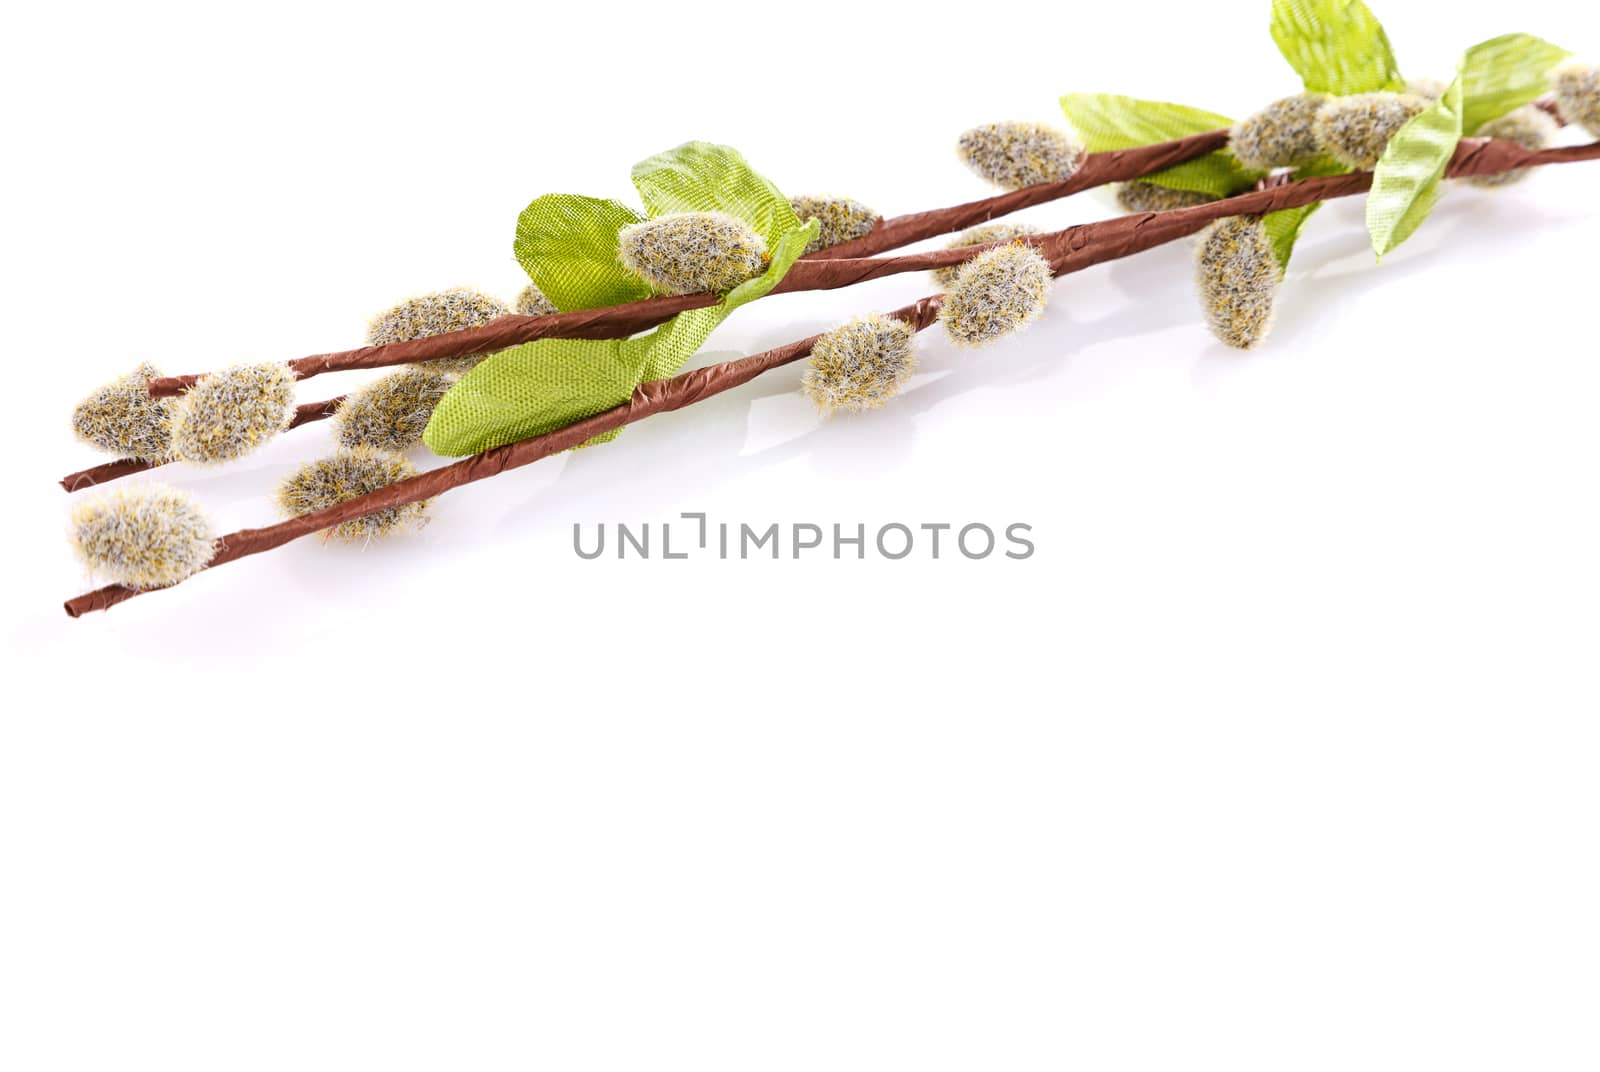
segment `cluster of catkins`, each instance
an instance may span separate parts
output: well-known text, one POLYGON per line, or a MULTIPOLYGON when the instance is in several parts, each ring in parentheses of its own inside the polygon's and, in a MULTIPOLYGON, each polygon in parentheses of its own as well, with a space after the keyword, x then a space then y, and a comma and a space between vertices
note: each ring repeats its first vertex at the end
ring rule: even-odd
MULTIPOLYGON (((289 427, 295 415, 295 372, 284 363, 239 365, 209 373, 179 398, 150 398, 146 384, 161 373, 148 363, 92 393, 74 408, 71 424, 80 439, 107 453, 156 464, 179 461, 211 466, 232 461, 251 453, 289 427)), ((341 402, 333 417, 335 452, 301 467, 280 483, 275 496, 281 512, 290 517, 325 509, 412 476, 418 471, 402 452, 417 445, 439 399, 481 358, 468 356, 403 366, 355 390, 341 402)), ((214 552, 212 526, 191 496, 161 483, 117 489, 80 504, 71 518, 71 540, 80 558, 97 574, 135 589, 173 584, 206 565, 214 552)), ((518 296, 514 306, 465 287, 445 290, 404 301, 373 319, 367 330, 368 345, 385 345, 480 326, 509 313, 547 315, 556 309, 532 284, 518 296)), ((363 541, 421 521, 425 503, 371 514, 331 529, 333 538, 363 541)))
MULTIPOLYGON (((1369 170, 1376 166, 1393 136, 1445 92, 1444 84, 1429 79, 1411 82, 1405 92, 1375 92, 1340 97, 1303 93, 1278 100, 1232 127, 1229 149, 1244 167, 1256 171, 1294 170, 1331 161, 1350 169, 1369 170)), ((1214 334, 1229 346, 1246 349, 1256 346, 1267 336, 1284 266, 1278 263, 1262 216, 1221 220, 1202 235, 1197 261, 1198 287, 1206 319, 1214 334)), ((1600 136, 1600 68, 1573 65, 1558 69, 1551 78, 1557 108, 1566 119, 1600 136)), ((1549 112, 1531 103, 1482 124, 1468 135, 1510 141, 1533 151, 1554 143, 1560 125, 1549 112)), ((1150 183, 1127 183, 1120 188, 1119 199, 1128 211, 1143 212, 1180 208, 1210 200, 1206 195, 1160 188, 1150 183)), ((1466 183, 1487 188, 1502 187, 1527 177, 1526 169, 1466 178, 1466 183)))
MULTIPOLYGON (((295 417, 295 374, 290 365, 239 365, 208 374, 178 399, 150 398, 145 382, 161 374, 148 363, 94 392, 74 409, 71 426, 82 441, 116 456, 157 464, 173 461, 215 465, 245 456, 290 426, 295 417)), ((403 366, 350 393, 333 416, 337 451, 294 472, 277 487, 276 504, 289 517, 315 512, 386 487, 417 472, 403 452, 417 445, 440 398, 482 357, 463 357, 403 366)), ((1444 91, 1438 84, 1413 83, 1406 92, 1330 97, 1302 94, 1279 100, 1232 128, 1229 149, 1250 170, 1296 169, 1331 159, 1348 168, 1373 168, 1393 135, 1444 91)), ((85 564, 111 580, 137 589, 171 585, 207 565, 215 552, 216 531, 191 496, 159 483, 114 490, 82 504, 72 515, 72 543, 85 564)), ((994 222, 957 235, 948 248, 991 246, 965 262, 933 273, 942 293, 937 316, 951 342, 963 347, 982 347, 1025 328, 1044 311, 1055 273, 1024 225, 994 222)), ((618 235, 618 261, 659 294, 724 293, 765 271, 772 257, 762 237, 745 221, 719 211, 668 214, 623 228, 618 235)), ((1268 332, 1282 272, 1261 216, 1218 220, 1202 235, 1197 259, 1199 293, 1210 329, 1229 346, 1251 348, 1268 332)), ((916 368, 915 326, 893 316, 871 315, 852 320, 817 339, 802 379, 802 391, 824 413, 881 407, 902 390, 916 368)), ((1070 179, 1084 152, 1070 135, 1042 124, 1004 121, 975 128, 959 137, 958 154, 979 176, 1007 190, 1070 179)), ((557 311, 535 285, 528 285, 512 306, 473 290, 457 287, 404 301, 370 321, 367 343, 380 346, 479 326, 512 312, 540 317, 557 311)), ((879 215, 857 201, 840 197, 799 197, 791 202, 799 219, 818 219, 821 231, 807 252, 859 239, 877 226, 879 215)), ((1551 81, 1562 117, 1600 137, 1600 68, 1571 66, 1558 70, 1551 81)), ((1548 113, 1529 105, 1483 125, 1476 133, 1542 149, 1558 128, 1548 113)), ((1183 209, 1215 198, 1137 180, 1118 186, 1118 201, 1130 213, 1183 209)), ((361 542, 421 521, 425 502, 364 515, 331 530, 334 537, 361 542)), ((1469 181, 1498 186, 1522 177, 1513 172, 1469 181)))
MULTIPOLYGON (((248 455, 291 426, 295 415, 295 371, 284 363, 239 365, 208 374, 179 398, 151 398, 146 382, 163 374, 150 363, 95 391, 74 409, 71 424, 79 439, 109 454, 154 464, 181 461, 205 465, 226 463, 248 455)), ((332 418, 337 450, 298 469, 279 484, 274 498, 282 513, 291 517, 322 510, 386 487, 418 472, 403 452, 418 445, 436 406, 457 380, 483 359, 482 355, 406 364, 353 391, 339 405, 332 418)), ((81 503, 71 518, 71 541, 80 558, 95 572, 114 582, 140 589, 172 585, 205 566, 213 556, 216 532, 192 496, 164 484, 148 483, 112 491, 81 503)), ((720 212, 670 214, 624 229, 619 235, 619 260, 659 293, 724 292, 764 271, 770 257, 760 236, 744 221, 720 212)), ((367 345, 387 345, 481 326, 510 313, 538 317, 558 310, 532 283, 510 305, 474 289, 454 288, 411 298, 376 316, 368 325, 367 345)), ((879 221, 876 212, 847 198, 795 198, 796 213, 822 223, 813 249, 862 237, 879 221)), ((419 503, 362 516, 329 530, 333 538, 364 542, 421 521, 427 504, 419 503)))

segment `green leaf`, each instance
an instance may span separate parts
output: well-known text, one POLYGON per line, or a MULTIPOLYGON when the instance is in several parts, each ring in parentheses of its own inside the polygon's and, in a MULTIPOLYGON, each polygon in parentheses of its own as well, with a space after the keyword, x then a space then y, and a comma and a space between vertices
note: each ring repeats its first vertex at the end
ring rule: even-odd
MULTIPOLYGON (((1281 273, 1286 273, 1298 238, 1306 222, 1321 206, 1322 201, 1308 205, 1269 213, 1264 216, 1264 225, 1281 273)), ((1347 173, 1350 169, 1330 158, 1323 158, 1294 170, 1296 179, 1342 174, 1347 173)))
POLYGON ((730 147, 703 142, 690 142, 637 163, 632 170, 633 181, 650 216, 693 211, 722 211, 747 221, 772 246, 800 225, 789 201, 774 184, 751 168, 740 154, 730 147))
POLYGON ((1533 35, 1509 34, 1480 43, 1467 51, 1461 69, 1463 96, 1463 133, 1473 135, 1484 123, 1502 116, 1536 99, 1547 89, 1547 73, 1571 54, 1567 51, 1533 35))
MULTIPOLYGON (((737 286, 719 305, 683 313, 645 335, 625 340, 539 340, 495 353, 471 370, 440 400, 425 431, 424 442, 434 453, 450 456, 467 455, 554 430, 627 401, 639 383, 674 375, 734 309, 767 294, 784 276, 820 229, 815 219, 780 236, 772 248, 772 261, 764 274, 737 286)), ((614 439, 613 432, 589 442, 614 439)))
MULTIPOLYGON (((1090 152, 1112 151, 1148 145, 1230 127, 1233 121, 1220 115, 1182 105, 1109 94, 1070 94, 1060 97, 1062 109, 1090 152)), ((1147 176, 1141 180, 1172 189, 1195 191, 1223 197, 1251 187, 1263 173, 1244 170, 1229 152, 1219 151, 1147 176)))
POLYGON ((1385 90, 1401 91, 1405 86, 1384 28, 1361 0, 1273 0, 1271 33, 1284 57, 1301 77, 1307 92, 1349 95, 1385 90))
POLYGON ((1379 259, 1410 237, 1427 217, 1440 196, 1441 181, 1462 134, 1463 80, 1459 73, 1442 98, 1403 127, 1391 139, 1374 170, 1374 180, 1366 205, 1367 224, 1374 251, 1379 259))
POLYGON ((562 311, 597 308, 643 299, 651 294, 646 284, 625 270, 618 260, 618 233, 622 227, 642 221, 640 214, 618 202, 574 195, 553 194, 537 198, 519 215, 513 253, 535 284, 562 311))

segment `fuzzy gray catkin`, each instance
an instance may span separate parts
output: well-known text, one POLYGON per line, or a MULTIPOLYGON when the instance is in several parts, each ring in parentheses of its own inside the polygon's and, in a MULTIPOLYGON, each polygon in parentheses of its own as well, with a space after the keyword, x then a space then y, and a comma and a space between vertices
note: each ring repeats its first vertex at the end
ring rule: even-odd
POLYGON ((1022 329, 1041 315, 1047 303, 1053 278, 1049 263, 1029 245, 1005 245, 986 251, 964 265, 944 298, 939 317, 950 339, 960 346, 982 346, 1022 329))
POLYGON ((1323 150, 1347 167, 1370 171, 1378 162, 1392 136, 1431 104, 1426 98, 1410 94, 1377 92, 1329 99, 1317 113, 1315 124, 1316 137, 1323 150))
POLYGON ((127 375, 97 389, 75 407, 71 419, 71 426, 78 439, 102 451, 126 458, 155 463, 167 460, 171 451, 171 418, 176 399, 150 397, 146 381, 162 375, 152 364, 144 363, 127 375))
MULTIPOLYGON (((1008 242, 1023 237, 1040 233, 1036 228, 1022 223, 987 223, 968 229, 946 243, 945 248, 952 249, 998 242, 1008 242)), ((947 289, 954 284, 956 277, 965 264, 959 263, 932 270, 931 275, 941 289, 947 289)))
MULTIPOLYGON (((291 517, 319 511, 381 489, 416 474, 415 466, 400 455, 365 446, 340 449, 336 454, 304 465, 280 484, 275 497, 280 510, 291 517)), ((329 538, 359 542, 388 535, 402 527, 422 523, 427 505, 425 501, 378 511, 346 521, 326 531, 329 538)))
POLYGON ((1270 329, 1282 275, 1261 217, 1246 216, 1221 219, 1205 231, 1197 253, 1197 285, 1208 326, 1219 340, 1234 348, 1249 349, 1263 341, 1270 329))
POLYGON ((294 415, 296 373, 283 363, 237 366, 207 374, 177 400, 171 425, 171 451, 177 459, 197 464, 218 464, 246 456, 289 427, 294 415))
MULTIPOLYGON (((482 326, 510 312, 505 302, 471 288, 457 287, 416 296, 401 302, 370 320, 367 333, 367 345, 387 345, 482 326)), ((473 355, 464 357, 439 359, 426 363, 441 371, 464 372, 480 363, 488 355, 473 355)))
POLYGON ((743 220, 723 212, 690 212, 665 215, 625 227, 619 233, 619 259, 625 267, 661 294, 723 293, 762 273, 771 259, 764 240, 743 220))
MULTIPOLYGON (((1475 136, 1495 138, 1512 142, 1531 150, 1544 149, 1554 142, 1559 130, 1558 124, 1551 116, 1537 106, 1527 105, 1499 118, 1486 122, 1475 131, 1475 136)), ((1465 180, 1469 184, 1487 188, 1499 187, 1516 182, 1528 176, 1531 169, 1524 168, 1503 172, 1470 177, 1465 180)))
POLYGON ((1174 189, 1143 181, 1120 183, 1116 188, 1116 196, 1119 206, 1129 213, 1158 212, 1186 208, 1219 200, 1216 196, 1204 192, 1174 189))
POLYGON ((345 447, 365 446, 392 451, 404 450, 418 444, 437 404, 453 385, 453 379, 444 372, 429 367, 429 363, 418 363, 387 374, 351 392, 334 414, 333 421, 338 442, 345 447))
POLYGON ((1267 171, 1281 167, 1298 167, 1320 156, 1321 148, 1313 126, 1326 97, 1307 93, 1281 99, 1234 125, 1230 134, 1230 149, 1243 166, 1250 170, 1267 171))
POLYGON ((70 543, 76 555, 93 573, 130 588, 147 589, 176 584, 204 567, 214 555, 216 534, 210 520, 191 495, 162 484, 148 483, 110 490, 79 504, 71 514, 70 543))
POLYGON ((1600 138, 1600 66, 1588 66, 1580 64, 1564 64, 1551 73, 1551 82, 1558 108, 1567 122, 1579 125, 1592 136, 1600 138))
POLYGON ((791 207, 802 224, 812 218, 819 219, 820 229, 818 235, 806 247, 806 253, 833 246, 865 236, 873 229, 879 218, 878 213, 860 202, 848 198, 825 196, 798 196, 791 199, 791 207))
POLYGON ((900 392, 916 365, 912 341, 916 332, 903 320, 879 315, 858 318, 825 334, 814 344, 802 382, 802 391, 825 415, 835 410, 860 411, 878 408, 900 392))
POLYGON ((1083 150, 1067 133, 1041 123, 1006 121, 975 127, 963 133, 958 140, 958 154, 971 170, 982 178, 1003 189, 1014 190, 1028 186, 1065 180, 1076 170, 1083 150))

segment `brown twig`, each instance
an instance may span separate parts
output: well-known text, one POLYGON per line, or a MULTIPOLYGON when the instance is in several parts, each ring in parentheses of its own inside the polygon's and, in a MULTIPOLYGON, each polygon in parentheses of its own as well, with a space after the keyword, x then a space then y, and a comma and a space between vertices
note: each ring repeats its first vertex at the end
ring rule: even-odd
MULTIPOLYGON (((456 487, 537 461, 656 413, 678 409, 747 382, 763 372, 808 356, 819 335, 758 354, 639 385, 628 402, 551 432, 492 449, 320 511, 261 528, 241 530, 217 540, 217 551, 207 569, 275 548, 303 536, 373 513, 428 499, 456 487)), ((1154 247, 1197 232, 1218 218, 1264 213, 1357 194, 1370 188, 1373 176, 1368 171, 1310 178, 1180 210, 1130 215, 1031 238, 1059 276, 1154 247)), ((1600 143, 1534 151, 1503 140, 1469 139, 1460 143, 1445 174, 1453 179, 1536 166, 1600 159, 1600 143)), ((71 617, 108 608, 147 591, 112 584, 67 601, 63 607, 71 617)), ((943 298, 932 295, 891 314, 922 330, 936 321, 943 298)), ((918 256, 943 257, 996 245, 918 256)))
MULTIPOLYGON (((947 208, 915 213, 882 221, 865 237, 811 253, 793 266, 772 293, 833 289, 858 281, 847 266, 851 260, 959 230, 990 219, 1105 184, 1139 178, 1216 151, 1227 144, 1228 131, 1219 130, 1148 146, 1084 155, 1072 177, 1060 182, 1043 184, 947 208)), ((624 338, 656 326, 685 311, 712 306, 722 301, 716 294, 653 297, 621 305, 534 317, 509 314, 483 326, 421 339, 304 357, 287 362, 301 380, 326 372, 376 368, 442 358, 474 356, 545 338, 607 339, 624 338)), ((179 395, 199 380, 201 373, 152 379, 148 387, 153 397, 179 395)))
MULTIPOLYGON (((88 468, 65 476, 58 483, 70 493, 163 465, 166 461, 152 461, 133 459, 122 459, 88 468)), ((332 417, 346 396, 338 396, 331 399, 299 405, 288 427, 293 428, 309 423, 332 417)))

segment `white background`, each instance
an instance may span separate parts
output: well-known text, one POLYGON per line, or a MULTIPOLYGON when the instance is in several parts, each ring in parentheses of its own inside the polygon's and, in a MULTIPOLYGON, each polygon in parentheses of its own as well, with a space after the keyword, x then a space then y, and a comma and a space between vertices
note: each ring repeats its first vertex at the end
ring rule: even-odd
MULTIPOLYGON (((60 474, 98 460, 66 433, 65 414, 86 389, 148 358, 173 373, 359 345, 366 318, 407 294, 463 283, 514 295, 513 221, 533 195, 563 190, 630 199, 630 163, 691 137, 733 143, 787 192, 846 192, 890 215, 985 195, 951 151, 964 127, 1001 118, 1053 118, 1063 91, 1117 91, 1241 114, 1295 88, 1255 2, 884 7, 830 2, 721 9, 533 4, 34 5, 5 15, 4 321, 12 396, 0 767, 0 1065, 9 1070, 548 1069, 1593 1069, 1598 1060, 1597 622, 1596 164, 1553 169, 1502 194, 1455 188, 1415 241, 1375 267, 1356 200, 1324 209, 1300 246, 1270 344, 1248 356, 1221 348, 1201 328, 1186 248, 1172 247, 1064 280, 1044 321, 1006 346, 959 355, 928 331, 916 388, 882 413, 820 423, 796 392, 799 367, 630 430, 616 444, 495 478, 440 499, 426 530, 365 551, 304 541, 74 623, 59 603, 90 585, 66 551, 60 474), (735 524, 1031 523, 1031 560, 580 561, 570 549, 573 524, 662 522, 687 510, 735 524)), ((1468 43, 1524 29, 1600 58, 1600 17, 1573 2, 1424 4, 1380 4, 1407 73, 1443 77, 1468 43)), ((929 292, 926 277, 904 276, 844 293, 779 297, 737 313, 707 351, 745 354, 929 292)), ((329 446, 320 424, 226 470, 160 473, 201 495, 224 529, 271 522, 271 484, 329 446)), ((1025 215, 1055 227, 1111 213, 1092 193, 1025 215)), ((328 376, 303 385, 308 400, 357 382, 328 376)))

